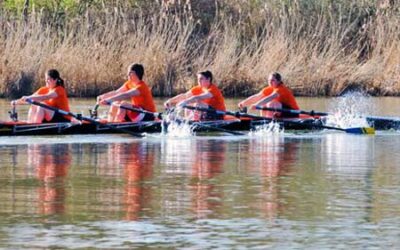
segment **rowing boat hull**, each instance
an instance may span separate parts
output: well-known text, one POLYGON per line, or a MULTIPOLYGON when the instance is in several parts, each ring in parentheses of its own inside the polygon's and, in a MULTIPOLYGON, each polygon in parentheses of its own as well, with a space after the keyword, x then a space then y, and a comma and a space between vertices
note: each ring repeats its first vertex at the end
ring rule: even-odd
MULTIPOLYGON (((122 133, 120 132, 100 125, 85 123, 81 124, 63 123, 30 124, 17 124, 7 123, 5 124, 0 124, 0 136, 28 135, 59 135, 82 134, 97 134, 122 133)), ((161 126, 160 122, 146 122, 134 123, 128 122, 126 123, 116 123, 112 125, 118 128, 122 128, 133 132, 142 133, 156 133, 161 131, 161 126)))
MULTIPOLYGON (((10 122, 6 123, 0 123, 0 136, 31 135, 58 135, 81 134, 99 134, 122 133, 112 129, 108 126, 107 127, 100 125, 85 123, 81 124, 63 123, 28 124, 15 123, 10 122)), ((253 120, 244 119, 244 120, 230 120, 205 121, 199 122, 189 122, 194 132, 202 132, 213 131, 217 128, 233 131, 249 131, 259 126, 269 123, 271 121, 253 120)), ((168 126, 168 124, 157 121, 155 121, 133 123, 131 122, 117 123, 107 123, 117 128, 122 128, 137 133, 158 133, 162 132, 162 127, 168 126)), ((289 130, 301 130, 320 129, 317 125, 321 122, 317 119, 290 119, 295 122, 293 123, 283 120, 276 121, 281 125, 279 126, 289 130)))
POLYGON ((367 117, 366 119, 369 125, 369 126, 373 127, 377 130, 388 130, 390 129, 395 130, 399 130, 400 128, 400 119, 396 119, 392 117, 376 117, 370 116, 372 117, 367 117))

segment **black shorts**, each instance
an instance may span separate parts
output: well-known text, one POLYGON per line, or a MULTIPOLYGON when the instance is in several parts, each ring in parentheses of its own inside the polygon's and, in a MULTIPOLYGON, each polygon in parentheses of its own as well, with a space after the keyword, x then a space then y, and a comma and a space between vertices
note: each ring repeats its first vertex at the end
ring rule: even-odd
POLYGON ((222 114, 218 114, 214 108, 210 107, 208 107, 208 108, 213 111, 207 112, 202 112, 201 116, 201 120, 224 120, 224 115, 222 114))
POLYGON ((54 114, 51 120, 49 121, 48 121, 45 119, 43 119, 43 123, 51 123, 66 122, 70 122, 70 120, 63 115, 59 114, 61 113, 55 112, 54 113, 54 114))
MULTIPOLYGON (((144 113, 144 115, 143 119, 139 120, 142 121, 153 121, 155 120, 155 116, 152 114, 148 113, 144 113)), ((124 120, 128 122, 131 122, 132 121, 128 114, 126 114, 124 120)))
MULTIPOLYGON (((299 114, 295 114, 288 112, 281 112, 279 117, 282 118, 298 118, 299 116, 299 114)), ((282 109, 292 109, 291 107, 284 105, 282 105, 282 109)))

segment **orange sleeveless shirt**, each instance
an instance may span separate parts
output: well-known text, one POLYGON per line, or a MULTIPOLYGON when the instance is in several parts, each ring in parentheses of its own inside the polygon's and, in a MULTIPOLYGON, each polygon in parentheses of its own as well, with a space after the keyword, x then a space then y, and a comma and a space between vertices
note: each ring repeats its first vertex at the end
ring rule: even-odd
POLYGON ((42 87, 35 92, 35 94, 40 95, 44 95, 49 93, 52 91, 56 92, 57 96, 56 98, 52 98, 44 101, 43 102, 49 106, 69 112, 70 110, 67 94, 65 88, 61 86, 56 86, 56 87, 52 89, 48 87, 44 86, 46 87, 42 87))
POLYGON ((215 84, 209 84, 211 85, 207 88, 203 88, 199 85, 194 87, 189 91, 195 96, 208 92, 212 94, 212 97, 201 101, 205 103, 216 110, 222 111, 226 111, 226 107, 225 105, 224 98, 221 92, 215 84))
POLYGON ((270 96, 273 92, 277 92, 279 96, 273 100, 279 102, 283 105, 290 109, 299 110, 299 107, 294 96, 289 88, 287 87, 282 83, 277 87, 275 88, 271 86, 266 87, 260 91, 264 97, 270 96))
POLYGON ((133 106, 137 106, 140 107, 145 110, 152 112, 156 112, 156 109, 151 91, 150 89, 144 81, 140 81, 140 82, 136 84, 129 80, 125 82, 123 86, 127 89, 129 90, 134 89, 138 90, 140 94, 136 96, 131 97, 131 102, 133 106))

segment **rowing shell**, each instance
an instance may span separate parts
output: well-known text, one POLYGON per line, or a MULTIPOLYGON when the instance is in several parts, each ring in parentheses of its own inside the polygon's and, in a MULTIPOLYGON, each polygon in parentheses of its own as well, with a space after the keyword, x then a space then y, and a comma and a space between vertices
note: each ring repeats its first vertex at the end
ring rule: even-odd
POLYGON ((400 128, 400 119, 392 117, 385 117, 371 116, 367 116, 366 119, 369 125, 377 130, 390 130, 388 129, 399 130, 400 128))
MULTIPOLYGON (((104 126, 90 123, 81 123, 83 124, 65 122, 59 123, 28 124, 8 122, 9 123, 0 123, 0 136, 23 135, 54 135, 61 134, 59 135, 78 134, 90 134, 113 133, 118 133, 118 131, 114 130, 109 127, 104 126)), ((125 129, 134 132, 142 133, 144 132, 153 133, 161 131, 160 122, 141 122, 137 123, 127 122, 122 123, 112 123, 112 125, 118 128, 125 129)))
MULTIPOLYGON (((19 122, 4 122, 0 124, 0 136, 27 135, 58 135, 79 134, 101 134, 118 133, 118 132, 100 124, 82 123, 83 124, 66 122, 62 123, 52 123, 30 124, 19 122)), ((213 131, 213 128, 219 128, 232 131, 249 131, 261 125, 268 124, 268 121, 245 119, 230 119, 226 120, 205 121, 197 122, 193 121, 189 123, 194 132, 202 132, 213 131)), ((134 122, 106 123, 115 127, 125 129, 137 133, 158 133, 162 132, 162 128, 165 123, 168 127, 168 123, 157 121, 146 121, 144 122, 134 122)), ((282 119, 275 121, 283 128, 290 130, 309 130, 314 128, 309 124, 316 124, 315 130, 320 128, 317 125, 322 123, 319 119, 314 119, 308 118, 306 119, 296 118, 290 119, 282 119), (296 123, 289 122, 287 121, 296 121, 296 123)))

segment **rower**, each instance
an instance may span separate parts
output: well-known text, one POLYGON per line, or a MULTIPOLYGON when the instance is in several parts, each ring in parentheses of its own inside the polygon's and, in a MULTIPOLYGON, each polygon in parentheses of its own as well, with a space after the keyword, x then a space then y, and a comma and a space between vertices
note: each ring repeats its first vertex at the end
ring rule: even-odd
MULTIPOLYGON (((265 107, 277 109, 286 109, 299 110, 299 107, 294 96, 289 88, 283 83, 282 78, 280 74, 276 72, 270 74, 268 78, 269 85, 263 89, 258 93, 249 97, 238 104, 240 110, 248 106, 250 106, 253 110, 257 107, 265 107)), ((272 118, 277 117, 285 118, 283 117, 297 117, 300 115, 296 114, 287 112, 261 111, 261 115, 267 117, 272 118)))
POLYGON ((107 120, 110 122, 124 122, 129 121, 133 122, 146 121, 151 121, 155 119, 155 116, 149 113, 150 112, 155 113, 156 109, 151 91, 147 84, 142 80, 144 75, 144 67, 140 64, 131 64, 128 69, 128 80, 117 90, 108 92, 97 97, 97 104, 105 105, 109 105, 111 104, 107 120), (123 107, 141 109, 148 112, 137 112, 125 109, 123 107), (131 97, 131 102, 122 101, 131 97))
MULTIPOLYGON (((209 71, 205 71, 198 73, 197 78, 198 85, 194 87, 185 93, 176 96, 167 100, 164 104, 165 108, 171 108, 172 106, 183 107, 189 104, 194 104, 200 108, 205 108, 217 111, 226 111, 226 108, 223 95, 217 86, 213 82, 213 74, 209 71)), ((187 116, 192 115, 194 120, 221 120, 224 118, 224 114, 218 114, 215 112, 196 112, 192 113, 191 112, 186 114, 187 116)))
MULTIPOLYGON (((69 111, 69 104, 67 94, 64 85, 64 80, 60 76, 59 72, 55 69, 51 69, 46 72, 45 76, 46 86, 40 88, 33 94, 29 96, 24 96, 18 99, 11 101, 11 104, 14 110, 16 105, 23 104, 27 104, 28 99, 32 101, 41 102, 45 103, 49 106, 67 111, 69 111)), ((71 118, 48 109, 35 105, 31 105, 28 114, 27 123, 46 123, 65 122, 69 122, 71 118)))

